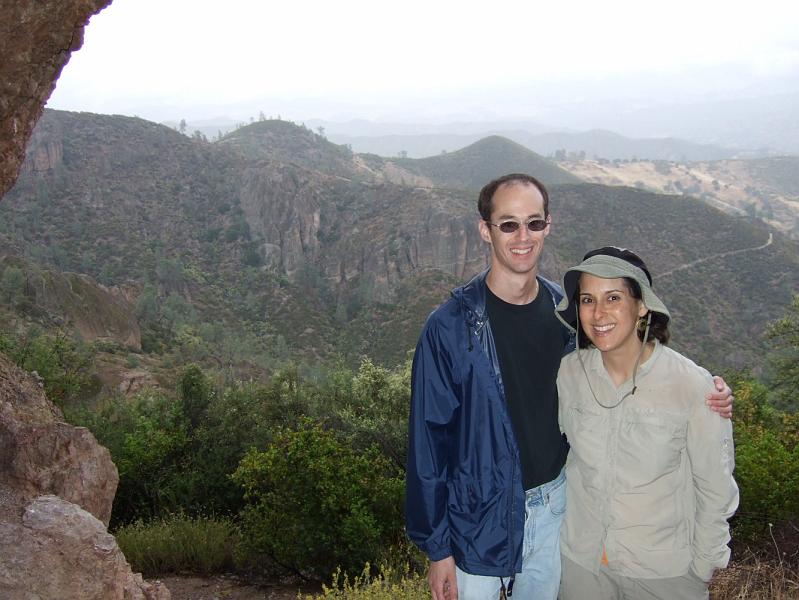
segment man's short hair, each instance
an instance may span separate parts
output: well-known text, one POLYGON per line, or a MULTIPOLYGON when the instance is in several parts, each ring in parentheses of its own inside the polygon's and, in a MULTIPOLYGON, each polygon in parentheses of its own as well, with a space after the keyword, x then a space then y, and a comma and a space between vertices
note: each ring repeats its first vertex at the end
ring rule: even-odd
POLYGON ((519 173, 511 173, 492 180, 481 189, 478 200, 478 210, 482 219, 486 221, 490 221, 493 208, 493 196, 500 187, 504 185, 532 185, 536 187, 542 195, 544 204, 544 215, 546 218, 549 214, 548 204, 549 204, 548 192, 543 183, 536 178, 530 175, 519 173))

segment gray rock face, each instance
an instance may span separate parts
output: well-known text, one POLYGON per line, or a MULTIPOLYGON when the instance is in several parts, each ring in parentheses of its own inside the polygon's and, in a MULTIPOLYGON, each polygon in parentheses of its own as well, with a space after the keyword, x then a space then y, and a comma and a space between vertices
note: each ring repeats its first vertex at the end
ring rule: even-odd
POLYGON ((139 574, 133 574, 114 538, 106 529, 118 480, 117 470, 107 449, 101 446, 87 429, 74 427, 65 423, 60 412, 45 396, 38 381, 0 355, 0 460, 0 598, 7 600, 61 600, 68 598, 87 600, 169 600, 169 592, 162 584, 144 582, 139 574))
MULTIPOLYGON (((61 71, 73 52, 83 44, 83 31, 89 17, 110 3, 110 0, 0 0, 0 13, 3 17, 0 27, 0 85, 0 197, 10 188, 16 178, 25 154, 25 146, 61 71)), ((57 153, 57 148, 51 148, 53 154, 46 159, 48 163, 57 153)))
POLYGON ((318 235, 320 224, 320 209, 323 193, 321 186, 325 181, 306 173, 301 169, 276 162, 266 161, 259 164, 257 168, 250 168, 244 174, 240 192, 241 205, 251 229, 263 242, 262 250, 268 265, 291 276, 305 262, 314 262, 319 249, 318 235))
POLYGON ((38 383, 26 373, 8 362, 0 354, 0 454, 5 458, 0 463, 0 483, 15 489, 24 496, 31 499, 43 494, 53 494, 81 506, 107 525, 118 480, 118 473, 107 449, 99 445, 93 435, 86 428, 77 428, 64 423, 60 411, 48 401, 38 383))
POLYGON ((82 508, 53 495, 38 496, 24 508, 21 523, 1 522, 0 528, 0 589, 7 600, 40 599, 169 600, 170 594, 161 583, 147 583, 137 574, 132 573, 113 536, 108 534, 104 524, 82 508))

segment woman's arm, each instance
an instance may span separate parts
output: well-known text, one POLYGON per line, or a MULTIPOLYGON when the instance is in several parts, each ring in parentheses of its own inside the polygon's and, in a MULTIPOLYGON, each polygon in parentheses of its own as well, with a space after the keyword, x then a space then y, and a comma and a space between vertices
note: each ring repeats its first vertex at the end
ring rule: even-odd
POLYGON ((705 581, 709 581, 715 569, 726 567, 730 551, 727 545, 730 539, 728 519, 733 515, 738 505, 738 489, 732 475, 734 464, 734 450, 731 421, 711 411, 704 401, 704 393, 712 384, 705 383, 694 405, 687 430, 687 447, 696 499, 695 525, 692 546, 693 559, 691 567, 695 574, 705 581))

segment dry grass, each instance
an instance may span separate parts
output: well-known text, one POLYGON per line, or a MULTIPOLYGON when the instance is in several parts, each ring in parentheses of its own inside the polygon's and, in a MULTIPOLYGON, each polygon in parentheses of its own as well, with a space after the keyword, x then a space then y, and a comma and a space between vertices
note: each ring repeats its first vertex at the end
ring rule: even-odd
POLYGON ((712 583, 710 596, 711 600, 793 600, 799 599, 799 569, 797 565, 773 564, 756 559, 749 562, 740 563, 734 562, 726 569, 717 573, 712 583))
POLYGON ((711 600, 799 600, 799 523, 788 521, 775 527, 769 523, 768 535, 752 547, 736 544, 733 548, 733 560, 727 569, 720 571, 715 575, 711 585, 711 600))

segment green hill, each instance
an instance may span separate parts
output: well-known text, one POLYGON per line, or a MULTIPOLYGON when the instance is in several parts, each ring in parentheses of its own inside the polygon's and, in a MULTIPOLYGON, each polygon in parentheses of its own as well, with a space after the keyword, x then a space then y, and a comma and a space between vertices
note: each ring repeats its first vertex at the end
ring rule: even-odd
POLYGON ((331 143, 322 136, 305 127, 284 120, 268 120, 256 122, 233 131, 214 144, 239 151, 249 160, 254 161, 261 159, 275 159, 328 173, 355 175, 357 171, 353 162, 353 152, 344 146, 331 143))
MULTIPOLYGON (((141 334, 142 359, 132 361, 175 366, 188 359, 215 368, 226 377, 261 377, 290 358, 310 364, 341 358, 353 365, 365 354, 384 364, 396 364, 413 347, 424 319, 453 286, 486 267, 486 249, 476 230, 476 191, 460 191, 486 181, 473 174, 438 188, 396 185, 380 177, 383 159, 350 154, 303 128, 280 122, 263 122, 244 127, 216 144, 190 138, 140 119, 48 111, 36 130, 19 184, 0 202, 0 246, 42 270, 86 274, 104 286, 124 286, 141 334), (367 163, 374 176, 353 177, 353 173, 367 163)), ((770 233, 757 220, 729 217, 692 199, 596 185, 551 185, 553 227, 542 262, 542 272, 556 279, 589 248, 609 243, 631 247, 648 259, 656 276, 701 258, 762 245, 770 233)), ((656 281, 675 316, 675 344, 702 363, 716 367, 761 365, 765 347, 760 337, 766 323, 780 314, 799 285, 798 246, 776 234, 768 249, 722 256, 656 281)), ((492 137, 472 146, 467 154, 436 157, 450 166, 493 165, 498 169, 515 145, 492 137)), ((507 164, 505 171, 524 170, 548 178, 530 162, 507 164)))
POLYGON ((760 184, 767 185, 776 193, 791 197, 799 204, 799 157, 789 156, 768 158, 739 161, 754 179, 760 184))
POLYGON ((579 182, 578 178, 561 169, 557 165, 515 142, 499 136, 489 136, 458 151, 421 159, 399 159, 394 162, 409 172, 429 178, 436 186, 463 189, 479 189, 489 181, 504 174, 514 172, 528 173, 535 176, 548 185, 579 182))
POLYGON ((625 246, 639 253, 650 267, 655 279, 654 284, 673 314, 673 345, 704 365, 717 368, 761 366, 767 346, 762 337, 765 323, 781 316, 799 286, 799 244, 777 233, 773 233, 773 243, 766 248, 711 258, 721 254, 761 246, 768 241, 770 230, 758 220, 729 216, 693 198, 655 194, 631 188, 590 185, 559 186, 552 190, 553 230, 547 240, 548 250, 555 255, 554 272, 561 272, 581 259, 584 251, 605 245, 625 246), (712 259, 664 276, 659 276, 689 263, 708 258, 712 259))

